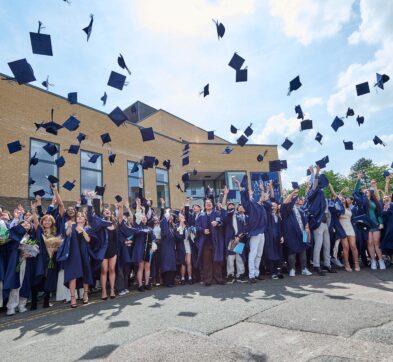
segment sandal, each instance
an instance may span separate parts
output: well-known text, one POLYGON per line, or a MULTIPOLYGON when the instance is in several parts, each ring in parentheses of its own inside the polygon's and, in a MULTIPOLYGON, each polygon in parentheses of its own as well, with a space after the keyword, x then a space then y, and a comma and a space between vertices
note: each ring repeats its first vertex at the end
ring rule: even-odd
POLYGON ((354 270, 357 272, 360 272, 360 268, 359 264, 355 264, 354 270))
POLYGON ((89 303, 89 299, 88 292, 84 291, 83 296, 83 303, 84 305, 89 303), (86 295, 86 299, 85 297, 86 295))
POLYGON ((73 308, 73 309, 78 307, 77 303, 76 302, 75 295, 71 295, 70 307, 73 308), (75 303, 72 303, 72 300, 75 300, 75 303))
POLYGON ((352 272, 352 269, 349 264, 345 264, 344 269, 346 270, 344 271, 351 272, 352 272))

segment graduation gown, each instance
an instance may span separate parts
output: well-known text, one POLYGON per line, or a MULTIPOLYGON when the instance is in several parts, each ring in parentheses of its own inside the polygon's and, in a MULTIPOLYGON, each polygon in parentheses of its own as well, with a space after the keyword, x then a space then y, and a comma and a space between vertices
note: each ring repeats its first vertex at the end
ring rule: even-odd
POLYGON ((172 226, 170 226, 165 216, 160 223, 161 232, 160 267, 161 272, 164 273, 170 271, 177 271, 176 264, 176 241, 175 228, 172 226))
POLYGON ((272 213, 272 206, 270 201, 263 203, 266 210, 267 216, 267 226, 265 230, 265 239, 264 250, 263 255, 265 255, 268 261, 277 261, 281 260, 280 240, 282 236, 282 224, 279 216, 276 221, 272 213))
POLYGON ((390 202, 390 207, 386 210, 383 211, 382 215, 384 226, 381 245, 382 250, 385 250, 391 252, 393 251, 393 201, 391 204, 390 202))
POLYGON ((255 236, 260 234, 264 234, 267 222, 267 217, 265 209, 263 205, 255 201, 250 199, 249 194, 246 187, 241 193, 241 203, 245 210, 248 217, 247 222, 247 230, 249 237, 255 236))
MULTIPOLYGON (((235 255, 234 251, 229 251, 228 248, 230 241, 241 234, 246 234, 246 221, 247 217, 244 214, 244 218, 235 211, 236 210, 230 211, 225 210, 224 222, 225 248, 226 255, 235 255), (237 231, 236 233, 234 226, 234 222, 236 221, 237 231), (235 216, 235 221, 234 220, 234 214, 235 216)), ((246 242, 246 236, 239 242, 246 242)), ((244 251, 242 255, 243 257, 244 251)))
POLYGON ((134 234, 133 241, 134 239, 131 257, 131 263, 139 263, 143 261, 149 261, 149 258, 147 258, 147 253, 149 253, 151 248, 152 241, 154 241, 155 237, 153 232, 151 228, 146 225, 142 225, 142 224, 133 229, 133 236, 134 234))
POLYGON ((134 242, 130 245, 126 245, 125 242, 129 240, 134 238, 135 228, 127 225, 124 220, 118 225, 118 244, 119 256, 118 261, 121 268, 126 265, 132 263, 132 254, 134 246, 134 242))
POLYGON ((315 230, 320 226, 325 215, 326 208, 327 204, 325 196, 323 190, 318 187, 314 190, 310 190, 308 194, 306 203, 304 209, 307 215, 309 224, 310 230, 315 230))
POLYGON ((328 206, 332 217, 331 218, 331 228, 334 234, 334 241, 343 239, 347 237, 347 236, 339 220, 339 217, 345 213, 345 209, 344 206, 341 201, 337 198, 336 200, 330 200, 328 206))

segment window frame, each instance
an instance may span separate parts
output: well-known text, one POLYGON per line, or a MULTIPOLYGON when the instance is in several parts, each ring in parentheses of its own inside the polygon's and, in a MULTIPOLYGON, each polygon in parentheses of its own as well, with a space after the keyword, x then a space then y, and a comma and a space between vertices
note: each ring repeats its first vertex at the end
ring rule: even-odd
POLYGON ((131 197, 130 194, 129 179, 130 177, 138 180, 138 184, 139 182, 139 175, 138 177, 132 176, 134 174, 130 174, 129 171, 129 163, 133 163, 134 164, 138 163, 140 168, 141 168, 142 174, 143 185, 142 190, 142 195, 145 196, 145 178, 144 171, 142 165, 139 164, 139 161, 128 160, 126 161, 127 179, 127 197, 129 201, 131 197))
MULTIPOLYGON (((80 149, 80 153, 79 157, 80 161, 80 168, 79 166, 80 172, 80 177, 79 181, 80 187, 79 185, 80 190, 80 194, 82 194, 82 170, 84 170, 96 172, 100 172, 101 175, 101 186, 103 186, 103 156, 101 153, 90 151, 84 149, 80 149), (102 160, 100 161, 101 167, 100 171, 99 170, 85 167, 82 167, 82 152, 88 153, 91 154, 97 154, 101 156, 100 158, 102 160)), ((90 190, 93 191, 95 190, 90 190)))
POLYGON ((165 200, 166 202, 165 208, 170 208, 171 206, 171 198, 170 185, 170 181, 169 170, 168 170, 165 168, 155 167, 156 186, 156 191, 157 203, 158 207, 162 207, 160 205, 160 201, 159 201, 157 188, 158 184, 158 182, 165 185, 166 184, 168 188, 168 200, 165 200), (157 181, 157 170, 159 170, 163 171, 167 173, 167 177, 168 181, 166 182, 157 181))

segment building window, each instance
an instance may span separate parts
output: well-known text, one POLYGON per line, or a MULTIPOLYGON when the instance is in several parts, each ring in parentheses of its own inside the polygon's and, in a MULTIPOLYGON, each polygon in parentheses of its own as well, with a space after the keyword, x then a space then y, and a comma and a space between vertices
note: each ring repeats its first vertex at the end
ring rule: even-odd
POLYGON ((166 202, 165 207, 170 207, 170 203, 169 184, 169 179, 168 170, 157 168, 156 169, 156 177, 157 199, 157 204, 160 205, 160 198, 164 196, 166 202))
POLYGON ((131 173, 131 171, 133 168, 135 164, 135 162, 129 161, 127 162, 128 174, 128 192, 129 202, 131 203, 137 196, 138 198, 139 191, 139 187, 143 188, 142 189, 142 194, 144 197, 144 181, 143 170, 141 165, 138 165, 139 170, 137 172, 131 173))
MULTIPOLYGON (((35 155, 36 158, 38 158, 38 164, 29 166, 29 177, 35 181, 34 184, 29 186, 29 198, 35 198, 33 192, 42 189, 45 191, 44 199, 50 199, 52 196, 52 192, 50 188, 50 185, 46 177, 52 175, 58 178, 58 168, 55 162, 55 160, 59 157, 58 153, 51 157, 43 148, 48 142, 38 140, 34 139, 30 139, 30 159, 35 155)), ((53 144, 58 148, 59 148, 57 144, 53 144)))
POLYGON ((240 196, 240 192, 237 189, 237 187, 233 182, 232 176, 233 177, 234 177, 241 182, 243 178, 246 174, 246 172, 242 171, 228 171, 225 173, 226 177, 226 184, 229 190, 237 190, 236 192, 236 199, 232 199, 229 201, 236 202, 240 202, 241 198, 240 196))
POLYGON ((80 176, 80 183, 81 193, 84 193, 88 191, 94 191, 96 186, 102 186, 102 155, 91 152, 81 151, 80 154, 81 159, 80 176), (98 155, 97 161, 94 163, 88 161, 94 155, 98 155))

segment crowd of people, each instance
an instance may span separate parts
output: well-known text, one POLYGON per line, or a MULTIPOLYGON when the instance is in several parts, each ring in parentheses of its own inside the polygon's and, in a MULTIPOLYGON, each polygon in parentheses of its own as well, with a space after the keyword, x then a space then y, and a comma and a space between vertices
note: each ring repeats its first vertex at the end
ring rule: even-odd
POLYGON ((318 166, 310 168, 311 178, 304 198, 300 197, 298 189, 286 194, 279 201, 275 196, 272 182, 260 185, 260 197, 256 198, 248 188, 247 176, 242 181, 232 178, 241 195, 241 203, 227 201, 229 191, 225 186, 220 201, 208 193, 203 202, 203 207, 189 198, 180 210, 165 209, 165 199, 160 199, 160 207, 153 209, 151 200, 143 198, 141 188, 139 196, 129 205, 116 195, 116 205, 103 204, 94 192, 88 192, 73 206, 65 207, 56 185, 51 185, 53 196, 51 203, 45 211, 38 195, 28 211, 20 204, 11 212, 0 208, 0 306, 6 309, 6 315, 27 312, 27 302, 31 310, 37 309, 39 300, 43 299, 43 308, 49 308, 51 299, 68 302, 71 308, 88 303, 92 291, 101 291, 102 300, 126 294, 134 287, 140 292, 152 289, 152 285, 170 287, 176 284, 202 284, 207 287, 213 284, 257 282, 265 278, 282 279, 286 273, 293 278, 298 272, 306 276, 337 272, 337 267, 349 272, 359 272, 361 268, 386 270, 385 261, 393 251, 393 195, 389 193, 389 184, 393 176, 387 176, 385 191, 378 190, 376 181, 372 180, 369 189, 362 185, 360 173, 354 190, 343 190, 337 194, 318 166), (331 199, 326 199, 325 188, 330 188, 331 199))

